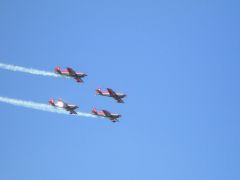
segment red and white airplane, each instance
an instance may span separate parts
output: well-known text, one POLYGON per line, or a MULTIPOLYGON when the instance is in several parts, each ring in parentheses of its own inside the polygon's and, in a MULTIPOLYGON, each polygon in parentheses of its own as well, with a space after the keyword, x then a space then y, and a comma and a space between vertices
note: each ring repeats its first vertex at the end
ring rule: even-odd
POLYGON ((77 114, 77 112, 75 111, 78 107, 78 106, 70 104, 63 102, 60 98, 55 104, 54 99, 50 99, 49 101, 49 105, 53 106, 54 107, 60 108, 70 112, 70 114, 77 114))
POLYGON ((92 114, 96 115, 97 116, 104 117, 109 119, 113 122, 116 123, 114 122, 119 122, 118 118, 122 117, 121 116, 120 114, 112 113, 109 112, 105 110, 99 111, 97 111, 95 107, 92 109, 92 114))
POLYGON ((117 93, 112 90, 113 89, 107 88, 107 91, 102 91, 101 88, 97 88, 99 89, 96 89, 96 94, 98 95, 110 97, 114 98, 118 103, 124 103, 124 101, 122 99, 126 97, 128 95, 121 93, 117 93))
POLYGON ((61 69, 58 65, 57 68, 56 66, 54 70, 55 72, 55 73, 60 75, 74 78, 76 81, 80 83, 81 82, 83 82, 82 77, 83 79, 86 75, 87 77, 87 74, 79 72, 75 72, 73 69, 68 67, 66 70, 61 70, 61 69))

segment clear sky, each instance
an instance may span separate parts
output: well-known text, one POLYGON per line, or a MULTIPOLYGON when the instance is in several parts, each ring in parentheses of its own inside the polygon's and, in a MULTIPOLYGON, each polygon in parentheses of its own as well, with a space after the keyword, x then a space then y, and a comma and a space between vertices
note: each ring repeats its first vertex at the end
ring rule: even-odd
POLYGON ((95 0, 43 0, 39 1, 23 0, 0 0, 0 62, 50 71, 56 66, 70 67, 88 74, 84 84, 80 85, 69 79, 35 76, 27 74, 0 70, 0 96, 8 97, 45 103, 51 98, 59 98, 78 105, 83 112, 89 112, 93 106, 122 114, 121 122, 114 124, 107 120, 63 115, 39 111, 0 103, 0 179, 9 180, 46 180, 51 179, 64 180, 68 179, 75 180, 144 180, 148 179, 165 180, 240 180, 240 174, 240 109, 240 85, 239 81, 240 73, 240 1, 234 0, 181 0, 127 0, 115 1, 105 0, 101 1, 95 0), (125 104, 117 104, 112 99, 95 96, 96 87, 110 87, 128 94, 125 104))

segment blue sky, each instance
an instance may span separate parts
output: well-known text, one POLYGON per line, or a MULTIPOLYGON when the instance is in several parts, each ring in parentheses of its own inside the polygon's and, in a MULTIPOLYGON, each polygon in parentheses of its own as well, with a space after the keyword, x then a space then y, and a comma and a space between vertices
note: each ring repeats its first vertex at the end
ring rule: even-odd
POLYGON ((85 79, 85 83, 80 85, 69 79, 36 76, 0 70, 1 96, 46 103, 51 97, 60 98, 79 105, 81 111, 88 112, 94 106, 121 113, 123 117, 120 123, 114 124, 106 120, 74 117, 22 108, 0 103, 0 170, 0 179, 16 180, 71 179, 138 180, 153 179, 184 180, 227 180, 240 180, 240 146, 239 142, 240 96, 239 72, 240 64, 240 39, 239 12, 240 2, 235 0, 192 1, 188 0, 152 1, 135 0, 125 1, 75 1, 71 0, 31 1, 1 0, 0 5, 0 62, 50 71, 57 65, 64 67, 70 66, 77 70, 86 72, 89 76, 85 79), (125 104, 119 105, 110 99, 96 96, 94 90, 98 87, 110 87, 128 94, 125 104))

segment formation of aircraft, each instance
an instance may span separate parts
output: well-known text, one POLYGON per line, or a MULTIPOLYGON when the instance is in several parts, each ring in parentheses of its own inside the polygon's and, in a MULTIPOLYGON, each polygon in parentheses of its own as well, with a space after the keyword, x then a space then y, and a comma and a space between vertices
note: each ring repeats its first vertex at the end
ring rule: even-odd
MULTIPOLYGON (((84 81, 81 79, 87 76, 87 74, 79 72, 75 72, 73 69, 68 67, 66 70, 61 70, 61 69, 58 65, 54 70, 56 74, 63 76, 74 78, 76 81, 80 83, 84 81)), ((113 98, 114 99, 119 103, 124 103, 123 98, 124 98, 128 95, 125 94, 113 91, 111 88, 107 88, 107 90, 106 91, 102 91, 99 87, 97 90, 96 88, 96 94, 99 95, 113 98)), ((56 102, 55 103, 54 99, 50 99, 48 103, 52 106, 58 108, 63 109, 67 111, 71 114, 77 114, 77 112, 75 111, 78 107, 77 105, 69 104, 65 102, 64 102, 60 99, 56 102)), ((119 122, 119 120, 117 119, 121 118, 121 115, 116 113, 112 113, 106 110, 98 111, 97 111, 95 107, 94 107, 91 112, 93 115, 101 117, 107 118, 113 122, 119 122)))
POLYGON ((95 107, 92 109, 92 114, 96 115, 97 116, 104 117, 109 119, 113 122, 118 122, 118 118, 122 117, 121 116, 121 115, 116 113, 112 113, 106 110, 98 111, 97 111, 95 107))
POLYGON ((60 75, 69 77, 74 78, 77 82, 81 83, 84 81, 81 79, 87 76, 87 74, 79 72, 75 72, 73 69, 68 67, 66 70, 61 70, 61 69, 58 65, 57 68, 56 66, 54 70, 55 72, 55 73, 60 75))
POLYGON ((116 92, 109 88, 107 88, 107 91, 102 91, 101 88, 97 88, 99 89, 96 89, 96 94, 98 95, 110 97, 114 98, 118 103, 124 103, 124 101, 122 99, 126 97, 126 94, 116 92))
POLYGON ((63 109, 70 112, 70 114, 77 114, 77 112, 75 110, 80 107, 77 106, 72 104, 67 104, 69 103, 63 102, 60 98, 55 104, 54 99, 50 99, 49 101, 49 105, 50 105, 57 108, 63 109))

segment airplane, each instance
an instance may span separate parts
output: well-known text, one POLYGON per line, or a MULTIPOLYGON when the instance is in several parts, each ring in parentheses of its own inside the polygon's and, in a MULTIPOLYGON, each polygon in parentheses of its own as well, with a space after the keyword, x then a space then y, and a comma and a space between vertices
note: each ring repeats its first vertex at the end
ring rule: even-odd
POLYGON ((126 97, 128 95, 121 93, 117 93, 112 90, 113 89, 107 88, 107 91, 102 91, 101 88, 97 88, 99 89, 96 89, 96 94, 98 95, 110 97, 114 98, 118 103, 124 103, 124 101, 122 99, 126 97))
POLYGON ((86 75, 87 77, 87 74, 79 72, 75 72, 73 69, 68 67, 66 70, 61 70, 61 69, 58 65, 57 68, 56 66, 54 70, 55 72, 55 73, 60 75, 74 78, 76 81, 80 83, 83 82, 82 77, 83 79, 86 75))
POLYGON ((48 103, 50 103, 48 104, 54 107, 63 109, 70 112, 70 114, 77 114, 77 112, 75 111, 78 107, 78 106, 70 104, 63 102, 60 98, 55 104, 54 99, 50 99, 48 103))
POLYGON ((122 117, 121 116, 120 114, 112 113, 108 112, 107 110, 97 111, 95 107, 92 109, 92 114, 98 116, 107 118, 111 120, 111 121, 115 123, 115 122, 119 122, 118 118, 122 117))

